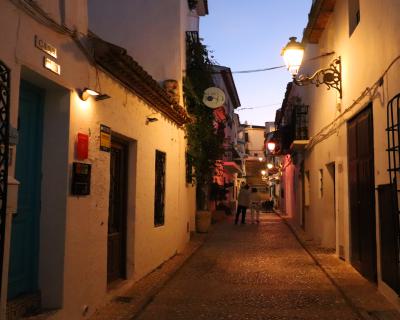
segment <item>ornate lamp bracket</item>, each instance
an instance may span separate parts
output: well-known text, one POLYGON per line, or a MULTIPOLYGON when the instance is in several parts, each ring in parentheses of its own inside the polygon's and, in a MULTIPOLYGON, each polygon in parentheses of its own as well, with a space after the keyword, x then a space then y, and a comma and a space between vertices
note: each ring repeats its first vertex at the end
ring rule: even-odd
POLYGON ((313 75, 309 77, 308 76, 300 75, 297 79, 294 75, 293 79, 294 83, 299 86, 303 86, 313 84, 318 88, 321 84, 325 84, 328 88, 328 89, 333 88, 339 92, 340 98, 342 98, 341 72, 341 61, 339 56, 338 58, 334 59, 330 65, 328 69, 320 69, 316 71, 313 75))

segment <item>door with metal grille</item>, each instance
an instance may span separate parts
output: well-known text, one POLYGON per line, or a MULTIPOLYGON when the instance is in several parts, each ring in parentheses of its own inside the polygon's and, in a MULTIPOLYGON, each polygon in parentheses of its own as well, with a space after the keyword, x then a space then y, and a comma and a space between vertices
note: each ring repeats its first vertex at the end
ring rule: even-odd
MULTIPOLYGON (((7 189, 8 166, 9 148, 9 123, 10 101, 10 71, 6 65, 0 60, 0 276, 3 272, 4 242, 5 228, 7 189)), ((1 276, 0 279, 0 288, 2 284, 1 276)))
POLYGON ((387 142, 388 146, 387 150, 389 167, 388 169, 390 184, 379 186, 378 191, 380 206, 381 259, 382 269, 382 280, 398 293, 400 293, 400 267, 399 263, 400 259, 399 254, 400 241, 399 220, 399 196, 400 188, 399 186, 400 170, 400 93, 390 100, 387 106, 387 142))

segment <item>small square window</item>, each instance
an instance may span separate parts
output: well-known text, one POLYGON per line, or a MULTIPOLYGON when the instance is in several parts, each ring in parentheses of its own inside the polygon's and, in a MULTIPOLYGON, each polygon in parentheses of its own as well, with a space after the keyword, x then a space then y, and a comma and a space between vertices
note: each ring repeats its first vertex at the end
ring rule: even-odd
POLYGON ((359 0, 348 0, 348 5, 349 25, 349 35, 351 36, 354 31, 359 23, 360 21, 361 16, 360 15, 360 9, 359 0))

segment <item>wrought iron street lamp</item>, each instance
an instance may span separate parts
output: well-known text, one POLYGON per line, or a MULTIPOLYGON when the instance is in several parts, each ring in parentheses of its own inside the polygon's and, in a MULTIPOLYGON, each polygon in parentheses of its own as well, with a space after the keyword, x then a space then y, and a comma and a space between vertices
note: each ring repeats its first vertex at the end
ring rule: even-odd
POLYGON ((275 150, 276 144, 275 142, 271 142, 271 141, 267 143, 267 147, 270 152, 273 152, 275 150))
POLYGON ((291 37, 289 42, 287 44, 282 50, 281 54, 285 62, 287 68, 291 73, 293 77, 293 81, 296 85, 301 86, 312 84, 316 85, 317 87, 324 83, 328 88, 328 89, 333 88, 339 92, 340 98, 342 98, 341 73, 341 62, 340 57, 333 60, 329 67, 329 68, 317 70, 312 76, 297 75, 303 59, 304 53, 304 48, 301 43, 297 42, 295 37, 291 37))

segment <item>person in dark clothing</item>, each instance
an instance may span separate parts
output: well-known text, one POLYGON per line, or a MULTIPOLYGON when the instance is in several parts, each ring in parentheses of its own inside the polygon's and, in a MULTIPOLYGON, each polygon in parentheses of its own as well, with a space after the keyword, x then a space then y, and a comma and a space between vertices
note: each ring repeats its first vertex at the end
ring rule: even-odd
POLYGON ((240 212, 242 215, 241 223, 244 224, 246 223, 246 212, 250 204, 250 193, 249 186, 246 184, 240 191, 238 197, 238 206, 235 219, 235 223, 236 225, 238 223, 240 212))

